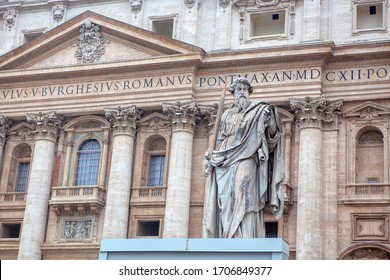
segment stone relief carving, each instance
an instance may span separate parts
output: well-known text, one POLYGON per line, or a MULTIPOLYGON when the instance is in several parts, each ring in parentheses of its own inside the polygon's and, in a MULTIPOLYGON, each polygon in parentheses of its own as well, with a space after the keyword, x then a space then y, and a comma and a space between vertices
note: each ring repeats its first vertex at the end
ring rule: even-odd
POLYGON ((219 5, 224 8, 228 7, 230 4, 231 0, 219 0, 219 5))
POLYGON ((260 7, 273 6, 278 5, 280 1, 281 0, 256 0, 255 5, 256 3, 256 6, 260 8, 260 7))
POLYGON ((101 57, 105 52, 105 45, 109 42, 100 34, 100 27, 90 21, 86 21, 84 25, 80 29, 79 41, 77 44, 77 49, 75 53, 75 58, 76 56, 78 64, 85 63, 92 63, 99 62, 101 57))
POLYGON ((92 236, 92 222, 91 220, 87 220, 85 221, 65 221, 64 224, 63 235, 65 239, 90 239, 92 236))
POLYGON ((290 100, 290 105, 292 109, 296 111, 296 120, 299 124, 301 128, 308 127, 318 127, 323 128, 324 126, 327 128, 336 127, 338 114, 340 114, 342 110, 343 106, 341 100, 328 104, 324 97, 317 97, 313 98, 309 97, 305 97, 304 99, 294 99, 290 100))
POLYGON ((199 120, 199 112, 198 107, 195 100, 183 102, 178 101, 175 103, 162 103, 163 112, 167 114, 170 118, 173 126, 173 130, 185 130, 194 131, 196 122, 199 120))
POLYGON ((159 138, 155 140, 150 144, 149 149, 151 151, 157 151, 166 150, 166 142, 164 138, 159 138))
POLYGON ((88 121, 90 122, 87 122, 81 125, 83 126, 80 127, 85 128, 100 128, 101 126, 101 124, 97 122, 92 121, 88 121))
POLYGON ((169 126, 169 122, 167 120, 157 117, 155 117, 148 122, 142 125, 150 129, 153 129, 155 131, 166 128, 169 126))
POLYGON ((63 5, 56 5, 52 7, 53 18, 56 22, 60 22, 62 20, 64 16, 64 12, 65 10, 63 5))
POLYGON ((119 106, 110 108, 104 108, 106 117, 112 125, 114 135, 123 134, 129 134, 134 136, 138 122, 143 112, 144 111, 133 105, 127 107, 123 107, 119 106))
POLYGON ((27 122, 31 124, 33 129, 35 130, 34 133, 36 137, 41 138, 52 140, 55 140, 58 134, 58 129, 61 128, 62 122, 64 118, 63 116, 59 115, 54 111, 46 113, 38 112, 40 113, 27 113, 27 122))
POLYGON ((4 115, 0 115, 0 145, 4 145, 6 140, 7 132, 9 128, 12 123, 12 121, 7 119, 4 115))
POLYGON ((142 0, 131 0, 131 11, 134 13, 139 13, 141 11, 143 2, 142 0))
POLYGON ((369 259, 384 260, 390 259, 390 254, 387 252, 383 250, 375 248, 362 248, 354 251, 349 254, 345 259, 352 259, 357 260, 361 259, 361 260, 365 259, 369 259))
POLYGON ((15 10, 8 10, 4 13, 3 17, 5 21, 5 25, 7 26, 10 31, 15 24, 17 15, 17 11, 15 10))

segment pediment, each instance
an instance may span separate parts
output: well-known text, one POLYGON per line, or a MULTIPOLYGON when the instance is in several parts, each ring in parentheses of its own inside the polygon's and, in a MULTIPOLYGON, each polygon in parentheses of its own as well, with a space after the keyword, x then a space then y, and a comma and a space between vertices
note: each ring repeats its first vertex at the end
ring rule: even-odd
POLYGON ((139 121, 139 125, 147 130, 153 130, 155 131, 161 129, 168 128, 171 122, 170 123, 169 117, 160 113, 156 112, 153 113, 143 118, 139 121))
POLYGON ((8 134, 11 137, 19 138, 23 140, 31 138, 35 137, 34 136, 34 130, 31 125, 26 122, 21 122, 21 123, 14 125, 9 129, 8 134))
POLYGON ((373 118, 378 117, 381 115, 389 115, 390 113, 390 108, 377 103, 371 101, 367 101, 359 105, 344 112, 344 116, 348 117, 373 118))
POLYGON ((138 61, 177 56, 196 53, 203 54, 203 50, 192 45, 159 35, 147 30, 142 29, 89 11, 87 11, 29 42, 0 57, 0 70, 31 69, 46 69, 71 66, 104 64, 134 61, 138 61), (91 56, 96 56, 92 59, 89 59, 91 56))

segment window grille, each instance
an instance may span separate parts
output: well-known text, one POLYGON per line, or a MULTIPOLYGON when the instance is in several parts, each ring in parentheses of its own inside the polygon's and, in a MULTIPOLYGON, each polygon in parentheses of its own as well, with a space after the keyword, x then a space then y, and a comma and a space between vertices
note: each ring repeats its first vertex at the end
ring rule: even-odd
POLYGON ((22 162, 20 163, 19 164, 19 170, 18 174, 16 191, 19 192, 26 192, 27 188, 28 178, 29 172, 30 162, 22 162))

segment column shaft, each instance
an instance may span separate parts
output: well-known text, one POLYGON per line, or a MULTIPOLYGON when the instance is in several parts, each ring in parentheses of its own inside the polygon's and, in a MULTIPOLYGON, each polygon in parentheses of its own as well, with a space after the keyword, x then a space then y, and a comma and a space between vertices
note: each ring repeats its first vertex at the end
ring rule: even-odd
POLYGON ((122 239, 127 238, 129 215, 131 183, 133 166, 133 154, 136 125, 142 113, 136 106, 132 105, 126 107, 104 108, 107 119, 111 122, 113 130, 113 146, 109 180, 108 187, 103 232, 103 238, 118 238, 122 239))
POLYGON ((46 227, 46 223, 48 216, 48 209, 55 157, 55 144, 58 134, 58 127, 60 127, 63 117, 58 115, 54 112, 50 112, 46 114, 27 114, 27 121, 31 123, 35 129, 36 140, 35 141, 33 157, 30 173, 30 177, 27 192, 27 197, 19 250, 18 259, 31 260, 38 260, 42 258, 41 247, 44 241, 46 227))
POLYGON ((103 234, 103 238, 127 238, 129 210, 130 191, 132 168, 133 152, 134 138, 128 135, 116 135, 113 140, 113 146, 111 166, 109 180, 106 205, 103 234))
POLYGON ((169 172, 164 226, 164 238, 187 238, 188 236, 189 215, 190 205, 191 180, 192 160, 192 151, 193 133, 186 131, 178 131, 173 133, 172 138, 171 155, 169 165, 169 172))
POLYGON ((321 259, 322 249, 321 217, 322 201, 322 130, 318 128, 305 128, 300 131, 299 169, 298 182, 298 197, 297 230, 297 259, 321 259))

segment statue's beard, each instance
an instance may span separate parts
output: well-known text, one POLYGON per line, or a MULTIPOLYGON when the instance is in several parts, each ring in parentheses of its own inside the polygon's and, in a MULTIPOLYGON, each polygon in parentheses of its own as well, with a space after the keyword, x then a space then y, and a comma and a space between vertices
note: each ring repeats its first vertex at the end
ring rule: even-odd
POLYGON ((238 96, 240 97, 236 98, 236 103, 235 101, 238 111, 239 112, 246 109, 249 105, 249 100, 244 96, 238 96))

